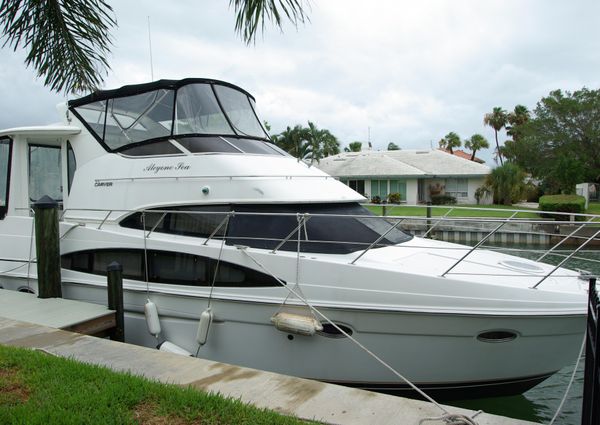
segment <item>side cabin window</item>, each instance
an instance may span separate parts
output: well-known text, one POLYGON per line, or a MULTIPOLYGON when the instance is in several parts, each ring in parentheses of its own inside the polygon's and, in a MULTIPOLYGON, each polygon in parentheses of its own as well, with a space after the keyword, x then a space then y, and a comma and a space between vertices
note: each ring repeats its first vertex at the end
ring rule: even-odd
POLYGON ((61 260, 62 268, 77 271, 99 275, 107 275, 107 266, 115 260, 123 266, 123 277, 134 280, 145 281, 146 268, 148 272, 148 281, 157 283, 196 286, 211 286, 214 278, 215 287, 267 287, 280 286, 279 282, 272 276, 235 264, 190 254, 166 251, 148 250, 146 258, 142 249, 104 249, 96 250, 81 251, 63 255, 61 260), (145 257, 148 262, 147 269, 145 265, 145 257))
POLYGON ((0 141, 0 219, 2 219, 6 216, 8 205, 9 188, 10 182, 10 177, 12 142, 10 138, 1 138, 0 141))
POLYGON ((37 145, 31 144, 29 147, 29 193, 30 201, 34 202, 46 195, 57 201, 62 201, 62 183, 61 160, 61 152, 60 147, 55 146, 37 145))
POLYGON ((74 177, 75 171, 77 167, 75 154, 71 146, 70 142, 67 142, 67 164, 68 186, 68 193, 70 193, 71 188, 74 177))

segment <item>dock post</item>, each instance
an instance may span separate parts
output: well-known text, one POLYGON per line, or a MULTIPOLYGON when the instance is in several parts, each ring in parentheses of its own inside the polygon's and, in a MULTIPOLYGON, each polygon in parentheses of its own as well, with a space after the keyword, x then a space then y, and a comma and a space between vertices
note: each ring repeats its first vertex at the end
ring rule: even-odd
POLYGON ((34 213, 37 264, 38 298, 62 298, 61 281, 61 266, 58 209, 58 202, 48 196, 43 196, 33 205, 34 213))
POLYGON ((600 332, 599 325, 600 303, 596 289, 596 278, 591 278, 589 282, 587 330, 586 335, 586 343, 584 385, 582 415, 582 425, 589 425, 598 424, 600 420, 600 404, 597 402, 600 394, 600 332))
POLYGON ((388 202, 384 201, 382 203, 382 216, 386 216, 387 214, 387 203, 388 202))
POLYGON ((111 338, 113 340, 124 342, 124 309, 123 302, 122 265, 117 262, 111 262, 107 268, 107 282, 108 304, 108 308, 116 311, 116 327, 111 338))
MULTIPOLYGON (((431 220, 428 219, 430 219, 432 215, 431 206, 431 202, 429 201, 427 202, 426 213, 427 220, 426 225, 426 234, 430 235, 429 234, 429 233, 431 229, 431 220)), ((429 237, 431 238, 431 234, 429 237)))

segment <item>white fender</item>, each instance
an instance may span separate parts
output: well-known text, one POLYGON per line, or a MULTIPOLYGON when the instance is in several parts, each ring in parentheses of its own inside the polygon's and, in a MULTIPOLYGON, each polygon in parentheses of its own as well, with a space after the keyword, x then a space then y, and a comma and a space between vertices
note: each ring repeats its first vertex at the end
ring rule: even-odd
POLYGON ((212 312, 210 308, 209 308, 201 313, 196 338, 197 344, 203 345, 206 343, 210 326, 213 316, 212 312))
POLYGON ((312 316, 289 313, 279 312, 271 317, 271 321, 277 329, 284 332, 310 336, 314 335, 318 331, 322 331, 323 328, 320 322, 312 316))
POLYGON ((159 345, 158 349, 161 351, 188 356, 193 356, 193 354, 182 348, 168 341, 164 341, 163 343, 159 345))
POLYGON ((149 333, 158 338, 158 336, 161 332, 161 327, 158 313, 157 309, 156 304, 149 300, 148 299, 144 307, 144 312, 147 326, 149 333))

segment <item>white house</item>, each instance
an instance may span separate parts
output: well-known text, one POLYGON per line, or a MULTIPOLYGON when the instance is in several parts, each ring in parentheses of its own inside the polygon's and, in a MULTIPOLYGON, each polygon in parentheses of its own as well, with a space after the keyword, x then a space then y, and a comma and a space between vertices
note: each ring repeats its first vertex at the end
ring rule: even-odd
MULTIPOLYGON (((408 204, 415 204, 430 201, 432 195, 443 194, 454 196, 460 204, 476 204, 475 191, 483 185, 486 176, 491 170, 488 166, 438 150, 396 150, 394 151, 374 151, 346 152, 325 158, 315 165, 320 169, 343 182, 370 199, 376 196, 386 200, 390 193, 400 193, 402 201, 408 204)), ((491 199, 484 199, 480 203, 491 203, 491 199)))

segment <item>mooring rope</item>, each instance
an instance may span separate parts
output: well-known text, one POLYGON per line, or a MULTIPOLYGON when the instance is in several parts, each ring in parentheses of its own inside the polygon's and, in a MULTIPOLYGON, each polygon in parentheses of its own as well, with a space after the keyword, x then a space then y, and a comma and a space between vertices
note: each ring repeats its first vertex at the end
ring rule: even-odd
MULTIPOLYGON (((289 291, 305 304, 315 313, 321 317, 351 341, 399 378, 406 383, 421 396, 441 410, 445 414, 437 418, 426 418, 423 420, 443 420, 452 425, 477 425, 477 422, 467 416, 454 414, 450 412, 414 384, 407 378, 397 371, 390 365, 349 334, 341 328, 313 305, 304 297, 288 286, 283 282, 265 266, 252 255, 248 252, 247 247, 237 245, 236 247, 246 254, 253 262, 270 275, 283 287, 289 291), (461 419, 463 416, 469 420, 467 421, 461 419)), ((475 416, 481 412, 477 412, 472 416, 475 416)))
POLYGON ((560 413, 567 398, 571 387, 574 381, 576 373, 578 369, 579 362, 583 355, 584 350, 586 343, 586 333, 584 335, 580 350, 575 363, 571 377, 564 394, 562 399, 553 417, 549 423, 549 425, 553 425, 555 421, 560 413))

